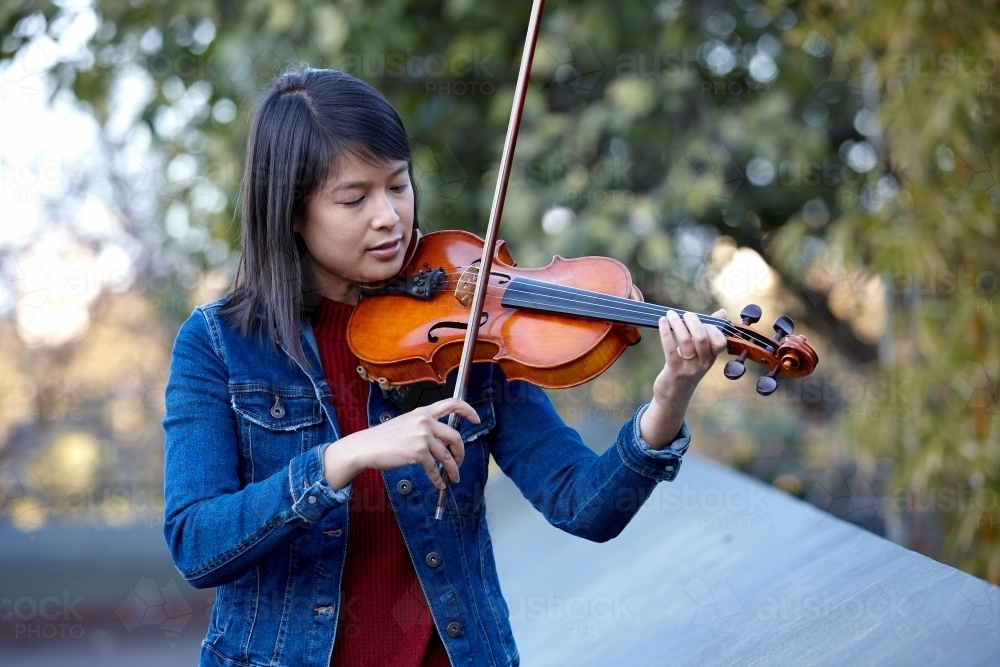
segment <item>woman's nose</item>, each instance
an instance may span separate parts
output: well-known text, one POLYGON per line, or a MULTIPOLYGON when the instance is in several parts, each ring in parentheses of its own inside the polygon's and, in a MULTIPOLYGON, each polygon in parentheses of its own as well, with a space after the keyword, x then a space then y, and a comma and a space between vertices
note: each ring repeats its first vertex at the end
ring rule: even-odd
POLYGON ((378 206, 373 212, 372 224, 377 228, 386 227, 393 227, 399 222, 400 218, 395 209, 393 203, 388 194, 383 192, 377 199, 378 206))

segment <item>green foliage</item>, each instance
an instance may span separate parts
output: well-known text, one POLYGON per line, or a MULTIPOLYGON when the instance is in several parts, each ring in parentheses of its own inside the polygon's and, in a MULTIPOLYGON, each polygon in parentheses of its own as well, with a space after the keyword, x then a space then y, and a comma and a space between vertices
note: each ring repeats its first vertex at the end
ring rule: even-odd
MULTIPOLYGON (((840 423, 861 457, 890 458, 894 466, 890 510, 903 519, 897 539, 995 581, 1000 577, 997 397, 998 313, 997 164, 1000 24, 996 3, 817 0, 787 3, 750 0, 608 2, 551 0, 546 9, 501 232, 521 265, 544 265, 552 255, 611 255, 629 264, 648 299, 703 311, 715 306, 704 260, 720 235, 760 252, 780 274, 793 315, 809 324, 827 351, 819 374, 845 368, 863 378, 864 387, 901 386, 900 392, 867 392, 840 423), (970 510, 925 509, 927 495, 947 491, 979 502, 970 510), (929 536, 944 533, 944 551, 929 536)), ((83 56, 56 64, 51 79, 87 105, 108 130, 107 144, 125 152, 146 136, 158 166, 132 177, 131 186, 156 190, 154 215, 143 217, 121 206, 139 230, 182 214, 203 237, 159 233, 155 252, 181 256, 201 267, 233 265, 236 205, 247 116, 255 98, 280 71, 303 65, 346 69, 381 89, 401 112, 414 143, 423 227, 485 229, 531 3, 405 0, 374 2, 97 0, 100 23, 83 56), (129 76, 147 83, 150 94, 133 125, 112 131, 114 90, 129 76)), ((25 2, 0 10, 4 58, 10 59, 37 35, 19 37, 30 16, 41 15, 51 33, 62 10, 54 4, 25 2)), ((649 382, 658 350, 648 347, 627 361, 630 376, 649 382)), ((845 407, 839 395, 807 419, 822 421, 845 407)))
MULTIPOLYGON (((927 549, 937 531, 945 531, 944 558, 994 582, 1000 579, 1000 542, 998 538, 1000 482, 1000 434, 997 417, 997 370, 1000 353, 1000 293, 998 289, 1000 200, 998 196, 1000 129, 997 103, 1000 98, 1000 12, 995 2, 852 2, 808 4, 805 15, 823 17, 809 25, 848 44, 857 38, 878 81, 878 122, 883 126, 880 171, 895 178, 898 194, 865 208, 866 189, 845 189, 838 195, 849 203, 830 227, 831 248, 842 257, 862 257, 869 270, 883 275, 892 322, 881 364, 869 376, 900 388, 900 392, 872 392, 846 425, 861 448, 896 461, 892 510, 906 518, 904 540, 913 547, 927 549)), ((802 232, 803 223, 796 221, 781 232, 790 237, 802 232)), ((877 184, 866 196, 877 195, 877 184)))

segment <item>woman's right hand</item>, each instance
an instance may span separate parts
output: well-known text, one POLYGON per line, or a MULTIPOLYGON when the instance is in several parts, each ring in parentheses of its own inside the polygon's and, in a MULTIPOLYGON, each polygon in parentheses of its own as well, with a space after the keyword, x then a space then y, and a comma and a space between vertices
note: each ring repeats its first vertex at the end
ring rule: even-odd
POLYGON ((474 409, 466 402, 452 398, 418 408, 371 428, 346 436, 324 449, 324 476, 330 487, 336 490, 343 489, 360 471, 371 468, 385 470, 416 464, 421 465, 432 483, 439 489, 445 489, 445 483, 438 470, 437 462, 441 463, 452 481, 459 482, 459 468, 464 458, 464 445, 459 432, 438 420, 455 412, 476 424, 481 421, 474 409))

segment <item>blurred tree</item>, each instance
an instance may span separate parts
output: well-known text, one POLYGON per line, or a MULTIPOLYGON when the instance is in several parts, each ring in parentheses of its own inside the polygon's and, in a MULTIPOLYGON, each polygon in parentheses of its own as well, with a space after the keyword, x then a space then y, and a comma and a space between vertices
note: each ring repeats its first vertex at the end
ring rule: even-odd
MULTIPOLYGON (((803 3, 804 24, 793 38, 831 58, 843 77, 855 81, 864 104, 855 112, 854 125, 873 149, 875 164, 864 183, 839 188, 840 212, 825 232, 829 270, 822 276, 799 271, 805 284, 827 285, 831 296, 838 281, 852 291, 861 272, 880 276, 890 325, 878 366, 871 368, 866 393, 845 423, 860 448, 895 461, 894 486, 888 509, 899 519, 897 539, 917 549, 934 551, 935 533, 945 532, 944 558, 993 582, 1000 580, 1000 542, 998 536, 1000 481, 997 375, 1000 335, 998 200, 1000 125, 997 104, 1000 94, 1000 12, 996 2, 864 2, 848 1, 803 3)), ((786 224, 775 244, 775 257, 790 266, 811 231, 808 212, 786 224)), ((858 143, 840 147, 861 160, 858 143)))
MULTIPOLYGON (((704 311, 724 296, 715 259, 734 260, 736 247, 756 251, 776 270, 784 297, 776 301, 819 336, 821 400, 790 399, 802 417, 756 420, 749 409, 741 422, 755 433, 782 431, 783 451, 804 440, 807 426, 848 411, 847 433, 865 455, 892 459, 896 487, 906 490, 902 511, 914 529, 895 538, 994 580, 998 579, 996 373, 997 50, 996 3, 709 0, 634 0, 611 7, 601 0, 549 0, 534 66, 502 232, 522 265, 544 264, 553 255, 609 254, 628 263, 648 299, 704 311), (926 509, 926 494, 947 489, 981 503, 971 510, 926 509), (824 389, 861 372, 864 400, 824 389), (933 524, 946 534, 948 551, 922 538, 933 524), (879 392, 884 382, 905 391, 879 392)), ((97 0, 86 49, 63 57, 50 69, 54 90, 67 90, 89 107, 101 126, 118 207, 144 249, 138 279, 172 286, 163 308, 186 315, 191 277, 211 267, 232 271, 242 147, 250 104, 278 72, 303 65, 345 69, 380 88, 399 109, 413 138, 424 227, 484 229, 531 3, 403 0, 381 2, 97 0)), ((46 39, 58 42, 71 23, 90 12, 64 3, 20 2, 0 8, 1 56, 9 67, 46 39)), ((626 375, 650 383, 658 350, 647 347, 623 361, 626 375)), ((783 472, 799 475, 785 488, 800 493, 808 462, 797 460, 752 471, 768 480, 783 472)), ((738 271, 728 285, 730 299, 752 291, 760 273, 738 271)))

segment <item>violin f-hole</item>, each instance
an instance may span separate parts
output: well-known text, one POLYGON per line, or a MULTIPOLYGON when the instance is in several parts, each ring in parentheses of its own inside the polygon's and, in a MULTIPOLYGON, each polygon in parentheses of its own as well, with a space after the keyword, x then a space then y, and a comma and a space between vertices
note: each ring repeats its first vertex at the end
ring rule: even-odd
MULTIPOLYGON (((444 321, 435 324, 427 331, 427 340, 432 343, 436 343, 439 339, 434 333, 437 329, 455 329, 468 330, 468 323, 464 322, 444 321)), ((486 323, 489 317, 489 313, 485 311, 481 313, 480 322, 480 328, 486 323)))

